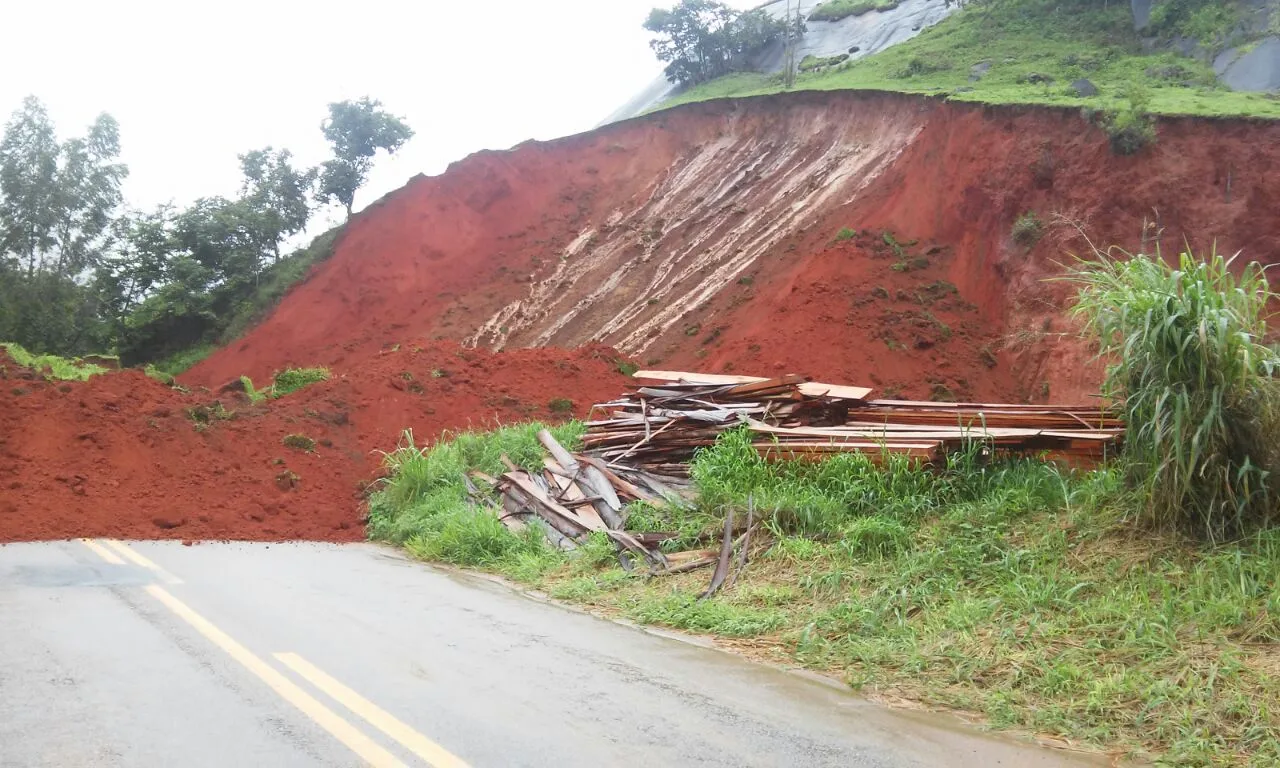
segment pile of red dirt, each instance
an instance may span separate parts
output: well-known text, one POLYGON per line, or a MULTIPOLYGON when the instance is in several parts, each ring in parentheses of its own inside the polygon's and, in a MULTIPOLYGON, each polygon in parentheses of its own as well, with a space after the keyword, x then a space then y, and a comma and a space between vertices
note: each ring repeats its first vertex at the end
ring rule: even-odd
POLYGON ((1280 197, 1280 121, 1162 119, 1156 144, 1129 158, 1114 155, 1104 131, 1074 110, 1038 107, 990 107, 888 93, 804 92, 688 105, 564 139, 471 156, 437 177, 420 177, 352 219, 332 256, 291 292, 263 324, 192 370, 184 380, 209 386, 244 373, 260 378, 290 365, 343 365, 410 338, 445 338, 494 349, 604 343, 651 367, 744 373, 783 370, 924 398, 952 394, 990 400, 1075 400, 1096 395, 1100 372, 1062 314, 1068 287, 1042 281, 1085 244, 1074 227, 1055 225, 1060 216, 1078 223, 1097 243, 1178 251, 1186 237, 1198 249, 1243 250, 1246 258, 1274 261, 1280 242, 1273 212, 1280 197), (1013 223, 1029 211, 1039 223, 1013 235, 1013 223))
POLYGON ((380 466, 380 450, 393 450, 403 429, 412 428, 419 445, 431 442, 444 432, 536 418, 551 421, 584 414, 592 402, 614 397, 624 385, 615 354, 609 349, 542 350, 496 355, 443 342, 424 342, 381 353, 327 381, 280 399, 254 405, 235 390, 181 392, 134 371, 110 373, 82 382, 53 382, 0 357, 0 542, 100 536, 127 539, 311 540, 346 541, 363 539, 364 495, 380 466))

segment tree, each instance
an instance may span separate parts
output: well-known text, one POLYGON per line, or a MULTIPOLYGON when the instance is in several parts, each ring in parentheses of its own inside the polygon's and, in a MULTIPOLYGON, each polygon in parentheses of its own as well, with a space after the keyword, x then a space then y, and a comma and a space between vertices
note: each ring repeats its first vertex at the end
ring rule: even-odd
POLYGON ((92 351, 102 343, 105 325, 97 292, 87 279, 111 247, 112 223, 122 199, 120 188, 128 168, 115 161, 120 152, 118 123, 108 115, 99 115, 84 136, 59 143, 47 111, 36 97, 28 97, 7 123, 0 144, 0 265, 4 266, 0 289, 0 303, 6 306, 0 314, 0 337, 47 353, 78 354, 92 351))
MULTIPOLYGON (((683 0, 671 9, 654 8, 644 24, 645 29, 659 36, 649 43, 659 59, 668 64, 664 73, 670 81, 684 85, 694 85, 745 67, 751 55, 783 35, 791 22, 785 19, 777 19, 762 9, 742 13, 714 0, 683 0)), ((803 33, 803 21, 795 31, 803 33)))
POLYGON ((355 192, 365 183, 374 158, 380 149, 391 155, 415 134, 403 120, 384 111, 380 102, 365 97, 357 101, 346 101, 329 104, 329 117, 320 125, 325 137, 332 144, 334 157, 323 164, 320 179, 319 197, 323 200, 332 200, 344 205, 348 219, 352 212, 355 192))
POLYGON ((241 168, 244 178, 241 195, 245 210, 251 218, 249 229, 260 250, 272 252, 273 261, 278 262, 280 257, 280 243, 288 236, 303 231, 311 214, 307 197, 315 182, 319 172, 315 169, 298 170, 293 167, 291 153, 287 150, 275 151, 270 147, 240 155, 241 168))

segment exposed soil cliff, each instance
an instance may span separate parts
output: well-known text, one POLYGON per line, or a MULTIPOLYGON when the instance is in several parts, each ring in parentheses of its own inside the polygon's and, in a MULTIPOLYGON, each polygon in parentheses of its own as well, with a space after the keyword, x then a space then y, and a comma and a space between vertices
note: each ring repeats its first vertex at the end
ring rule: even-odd
POLYGON ((1043 283, 1068 251, 1086 248, 1074 227, 1052 225, 1058 215, 1079 223, 1095 242, 1136 248, 1157 238, 1165 248, 1217 246, 1269 262, 1280 252, 1280 229, 1273 215, 1280 197, 1280 123, 1196 120, 1162 120, 1157 145, 1132 158, 1113 155, 1105 135, 1074 112, 1037 108, 985 108, 891 94, 806 93, 690 105, 561 140, 471 156, 438 177, 418 177, 353 220, 333 257, 291 293, 265 323, 188 373, 187 381, 214 386, 245 372, 259 379, 289 364, 349 365, 412 337, 436 337, 497 349, 602 342, 651 365, 747 372, 786 370, 870 385, 906 396, 1075 400, 1095 392, 1098 372, 1061 317, 1065 286, 1043 283), (1046 235, 1030 249, 1011 238, 1012 222, 1029 210, 1046 223, 1046 235))

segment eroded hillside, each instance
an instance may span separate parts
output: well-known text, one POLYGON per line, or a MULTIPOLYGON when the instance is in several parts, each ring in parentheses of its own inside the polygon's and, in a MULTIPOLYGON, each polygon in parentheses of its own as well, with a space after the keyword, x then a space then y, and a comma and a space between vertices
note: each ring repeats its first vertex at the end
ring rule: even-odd
POLYGON ((900 95, 841 92, 796 94, 690 105, 565 139, 472 156, 437 177, 419 177, 352 220, 336 251, 262 325, 189 372, 188 381, 215 386, 242 373, 258 378, 291 364, 355 365, 370 354, 416 337, 436 337, 500 348, 605 343, 647 365, 744 372, 793 371, 823 378, 866 383, 901 396, 1072 400, 1096 391, 1097 372, 1061 317, 1065 286, 1042 281, 1068 253, 1087 247, 1075 228, 1054 221, 1076 221, 1097 244, 1182 246, 1218 246, 1270 261, 1280 252, 1280 229, 1272 218, 1280 192, 1280 125, 1258 121, 1162 120, 1157 144, 1132 158, 1113 155, 1104 134, 1075 112, 1036 108, 984 108, 900 95), (1029 211, 1043 224, 1043 237, 1014 239, 1011 225, 1029 211))

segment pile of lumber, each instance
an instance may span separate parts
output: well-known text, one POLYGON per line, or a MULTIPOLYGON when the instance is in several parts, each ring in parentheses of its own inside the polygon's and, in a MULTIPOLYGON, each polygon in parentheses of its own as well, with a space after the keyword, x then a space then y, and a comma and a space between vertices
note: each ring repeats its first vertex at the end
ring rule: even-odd
POLYGON ((611 467, 626 465, 665 475, 682 475, 697 449, 713 445, 721 432, 744 425, 753 433, 756 450, 772 458, 819 458, 834 453, 858 451, 877 461, 888 455, 901 455, 939 462, 946 454, 977 444, 990 452, 1041 454, 1081 462, 1097 461, 1115 449, 1124 432, 1120 421, 1101 406, 947 403, 868 399, 871 389, 813 382, 794 375, 771 378, 664 371, 639 371, 634 377, 644 382, 615 401, 595 406, 607 416, 590 421, 584 441, 585 453, 611 467))
POLYGON ((630 568, 635 557, 641 559, 654 571, 670 571, 679 565, 659 551, 659 544, 671 535, 632 534, 625 531, 624 504, 633 501, 643 501, 658 507, 687 503, 692 495, 687 483, 675 478, 661 478, 640 469, 608 466, 600 459, 567 451, 547 430, 539 432, 539 440, 548 453, 541 472, 520 468, 508 462, 507 471, 497 478, 473 471, 468 479, 473 500, 479 506, 489 507, 508 529, 520 534, 530 526, 537 527, 558 549, 572 549, 586 536, 594 532, 603 533, 617 545, 624 564, 630 568), (492 495, 480 492, 478 482, 495 490, 500 501, 495 503, 492 495))

